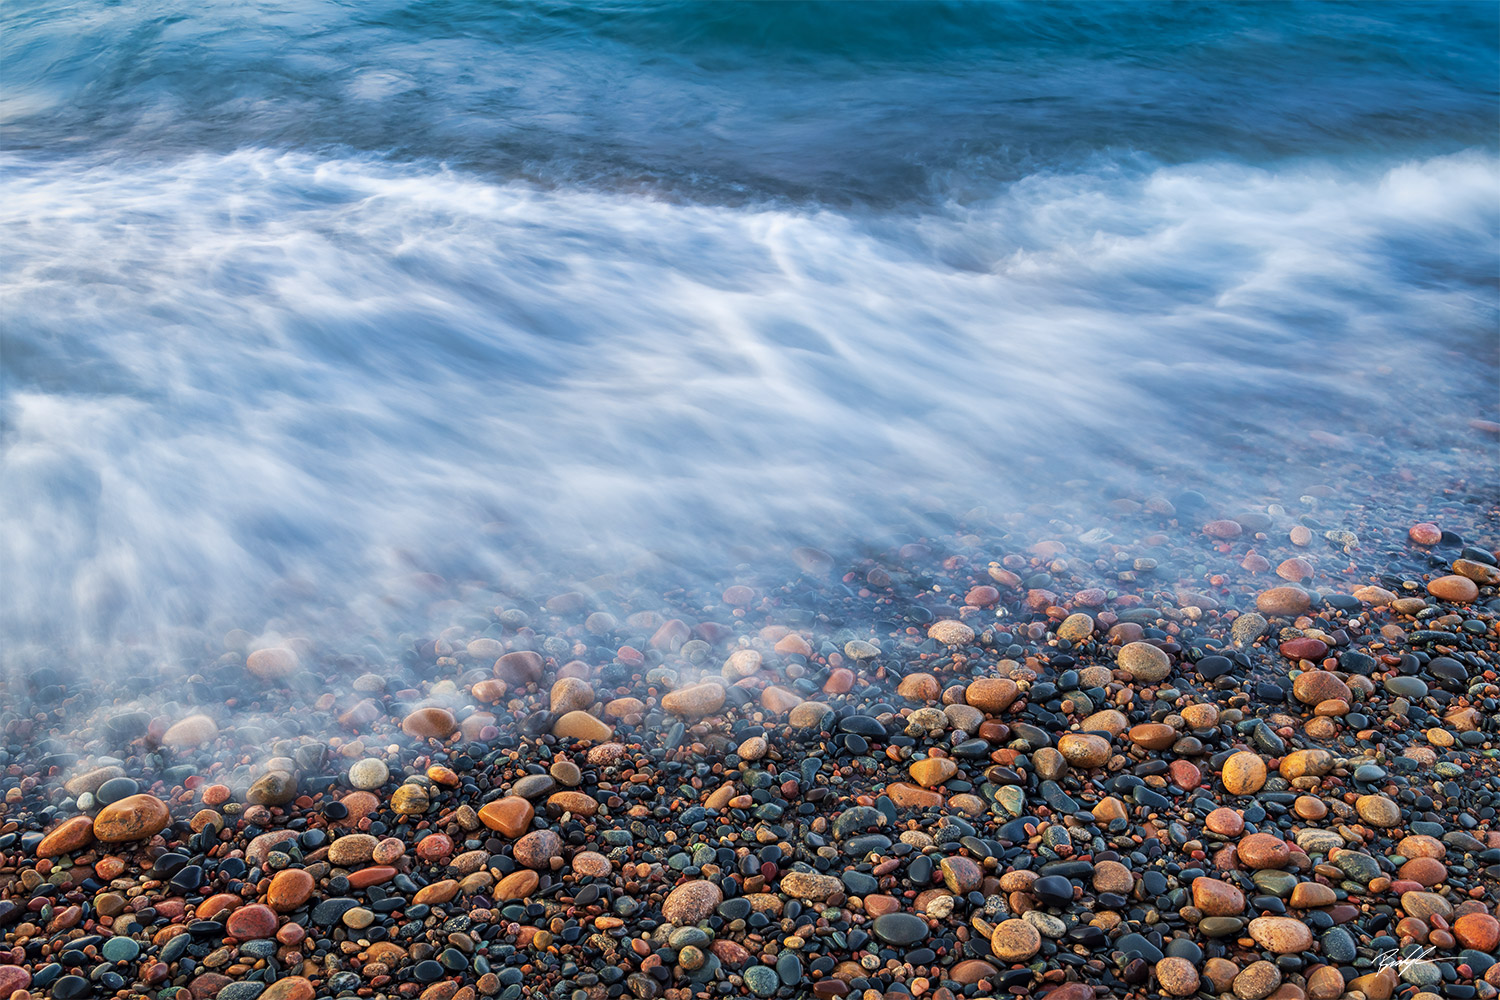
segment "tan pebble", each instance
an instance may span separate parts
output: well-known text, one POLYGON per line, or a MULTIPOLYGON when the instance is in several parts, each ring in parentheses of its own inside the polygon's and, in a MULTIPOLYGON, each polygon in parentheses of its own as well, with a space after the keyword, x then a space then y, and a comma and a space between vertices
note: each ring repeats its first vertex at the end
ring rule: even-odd
POLYGON ((576 710, 587 709, 593 704, 595 697, 592 687, 585 681, 576 677, 564 677, 554 683, 549 694, 551 712, 566 713, 576 710))
POLYGON ((1090 768, 1100 767, 1107 763, 1111 754, 1111 744, 1102 737, 1092 734, 1068 733, 1059 738, 1058 749, 1069 764, 1077 767, 1090 768))
POLYGON ((531 650, 519 650, 504 654, 497 659, 493 668, 496 676, 511 685, 522 687, 529 683, 539 682, 542 678, 544 667, 544 662, 539 654, 531 650))
POLYGON ((1298 557, 1294 557, 1283 561, 1276 569, 1277 576, 1292 583, 1298 583, 1310 579, 1313 574, 1313 566, 1306 560, 1298 557))
POLYGON ((735 680, 755 675, 760 669, 762 664, 762 656, 757 650, 745 648, 737 650, 726 659, 721 670, 724 677, 735 680))
POLYGON ((553 736, 597 742, 603 742, 613 738, 613 730, 609 725, 584 711, 574 710, 566 713, 553 724, 553 736))
POLYGON ((430 798, 425 788, 416 784, 408 783, 402 785, 392 794, 391 807, 393 811, 401 815, 420 815, 426 812, 430 804, 430 798))
POLYGON ((403 731, 417 739, 444 739, 453 734, 457 727, 453 715, 445 709, 434 707, 428 707, 415 710, 407 715, 401 726, 403 731))
POLYGON ((954 620, 943 620, 935 623, 928 628, 928 636, 945 645, 954 646, 966 645, 973 640, 975 634, 972 628, 961 622, 954 620))
POLYGON ((1158 961, 1155 966, 1154 971, 1164 993, 1170 996, 1184 997, 1193 995, 1199 990, 1200 977, 1192 962, 1185 958, 1168 956, 1158 961))
POLYGON ((548 808, 556 813, 570 813, 576 816, 588 817, 593 815, 599 810, 599 803, 593 797, 579 791, 559 791, 550 796, 547 801, 548 808))
POLYGON ((1287 586, 1272 588, 1259 594, 1256 599, 1256 607, 1261 613, 1283 616, 1301 614, 1310 608, 1311 600, 1308 594, 1300 588, 1287 586))
POLYGON ((1170 660, 1166 653, 1152 644, 1142 641, 1128 643, 1121 647, 1117 655, 1117 665, 1135 680, 1148 683, 1152 683, 1165 679, 1171 670, 1170 660))
POLYGON ((1232 985, 1233 993, 1238 1000, 1263 1000, 1276 990, 1281 984, 1282 977, 1280 971, 1274 963, 1263 960, 1253 963, 1235 976, 1232 985))
POLYGON ((1058 637, 1072 642, 1079 642, 1090 638, 1094 631, 1095 624, 1093 618, 1088 614, 1079 612, 1069 615, 1060 625, 1057 632, 1058 637))
POLYGON ((747 739, 740 744, 736 751, 737 755, 746 761, 757 761, 765 757, 769 746, 767 740, 761 736, 755 736, 747 739))
POLYGON ((1225 881, 1204 876, 1200 876, 1192 881, 1191 892, 1194 906, 1204 914, 1210 916, 1237 916, 1244 911, 1246 903, 1244 894, 1236 887, 1225 881))
POLYGON ((994 715, 1002 713, 1014 703, 1019 695, 1019 687, 1013 680, 1002 678, 980 678, 970 683, 965 690, 965 699, 968 704, 988 714, 994 715))
POLYGON ((937 701, 941 694, 941 687, 936 677, 928 673, 916 672, 902 678, 897 687, 897 694, 910 701, 924 702, 937 701))
POLYGON ((1263 788, 1268 776, 1268 770, 1264 760, 1258 755, 1250 751, 1238 751, 1225 760, 1221 774, 1222 780, 1227 791, 1235 795, 1248 795, 1253 794, 1263 788))
POLYGON ((1355 803, 1356 809, 1361 819, 1372 826, 1383 828, 1396 826, 1401 820, 1401 811, 1399 806, 1392 800, 1382 795, 1371 794, 1359 796, 1355 803))
POLYGON ((218 728, 212 719, 205 715, 194 715, 181 720, 169 728, 162 737, 162 745, 179 748, 189 748, 213 741, 218 738, 218 728))
POLYGON ((105 806, 94 819, 92 830, 95 839, 105 843, 121 843, 149 838, 166 828, 171 822, 170 812, 166 804, 154 796, 147 794, 135 794, 105 806))
POLYGON ((671 692, 662 697, 662 706, 665 711, 677 715, 688 717, 696 717, 711 714, 718 711, 723 705, 725 700, 725 691, 721 685, 709 682, 705 682, 671 692))
POLYGON ((246 667, 249 672, 260 680, 267 681, 283 680, 295 674, 299 668, 299 658, 293 649, 283 647, 272 647, 251 652, 246 661, 246 667))
POLYGON ((1312 932, 1303 922, 1294 918, 1270 916, 1256 918, 1250 921, 1248 928, 1250 936, 1264 948, 1277 954, 1292 954, 1309 950, 1314 942, 1312 932))
POLYGON ((1161 723, 1142 723, 1130 728, 1128 734, 1130 741, 1147 750, 1156 751, 1165 750, 1176 742, 1178 734, 1171 726, 1161 723))
POLYGON ((678 886, 669 893, 662 905, 662 915, 668 922, 681 926, 690 926, 706 919, 723 900, 723 893, 718 886, 705 880, 697 880, 678 886))
POLYGON ((990 944, 991 950, 996 956, 1009 963, 1025 961, 1035 955, 1041 949, 1041 937, 1036 928, 1026 921, 1019 919, 1008 919, 998 924, 991 933, 990 944))

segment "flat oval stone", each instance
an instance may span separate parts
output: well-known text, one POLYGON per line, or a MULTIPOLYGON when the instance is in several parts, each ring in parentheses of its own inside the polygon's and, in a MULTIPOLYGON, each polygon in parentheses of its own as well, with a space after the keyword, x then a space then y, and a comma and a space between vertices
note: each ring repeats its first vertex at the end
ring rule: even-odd
POLYGON ((720 684, 705 682, 670 692, 661 699, 662 708, 669 713, 686 717, 694 717, 706 715, 716 712, 723 706, 725 699, 725 689, 720 684))
POLYGON ((1143 641, 1129 643, 1121 647, 1117 655, 1117 665, 1134 679, 1143 682, 1152 683, 1162 680, 1171 672, 1171 662, 1166 653, 1158 647, 1143 641))
POLYGON ((1041 937, 1039 932, 1033 925, 1022 919, 1008 919, 995 926, 991 934, 990 945, 991 950, 996 956, 1009 963, 1025 961, 1035 955, 1041 948, 1041 937))
POLYGON ((1292 917, 1257 917, 1249 922, 1248 930, 1252 938, 1263 947, 1277 954, 1292 954, 1310 949, 1314 940, 1311 930, 1301 921, 1292 917))
POLYGON ((885 943, 897 946, 911 945, 925 940, 930 932, 926 920, 912 913, 895 912, 881 915, 873 922, 873 931, 876 937, 885 943))
POLYGON ((166 804, 154 796, 147 794, 137 794, 122 799, 105 807, 94 820, 93 833, 95 838, 106 843, 120 843, 148 838, 166 828, 171 822, 170 813, 166 804))
POLYGON ((697 880, 678 886, 669 893, 662 905, 663 918, 671 923, 679 925, 692 925, 706 919, 723 900, 723 893, 719 886, 706 880, 697 880))

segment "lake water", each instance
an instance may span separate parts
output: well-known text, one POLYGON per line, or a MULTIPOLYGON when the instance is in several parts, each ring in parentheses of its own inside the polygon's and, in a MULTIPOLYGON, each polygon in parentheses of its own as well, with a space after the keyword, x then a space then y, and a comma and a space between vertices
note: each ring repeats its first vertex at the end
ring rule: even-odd
POLYGON ((0 550, 7 663, 151 661, 200 630, 364 630, 462 582, 582 580, 646 558, 709 580, 791 548, 913 533, 970 510, 1068 509, 1081 526, 1116 498, 1196 490, 1216 504, 1259 504, 1330 478, 1330 468, 1495 479, 1494 446, 1470 422, 1496 418, 1500 168, 1496 134, 1497 8, 1492 4, 890 4, 40 3, 12 0, 0 14, 0 226, 0 550))

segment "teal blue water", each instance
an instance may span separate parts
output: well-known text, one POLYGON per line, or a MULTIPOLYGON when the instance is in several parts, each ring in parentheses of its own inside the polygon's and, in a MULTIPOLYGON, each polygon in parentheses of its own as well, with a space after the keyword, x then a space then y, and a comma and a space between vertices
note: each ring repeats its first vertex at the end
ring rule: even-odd
POLYGON ((386 607, 392 582, 421 572, 459 581, 588 574, 656 550, 709 575, 776 547, 861 536, 928 512, 1196 488, 1228 504, 1265 499, 1267 479, 1319 481, 1319 441, 1340 440, 1377 468, 1432 463, 1497 408, 1500 8, 1487 4, 365 3, 11 2, 0 9, 0 366, 0 552, 8 577, 0 618, 12 658, 51 648, 161 647, 181 627, 301 629, 310 612, 386 607))

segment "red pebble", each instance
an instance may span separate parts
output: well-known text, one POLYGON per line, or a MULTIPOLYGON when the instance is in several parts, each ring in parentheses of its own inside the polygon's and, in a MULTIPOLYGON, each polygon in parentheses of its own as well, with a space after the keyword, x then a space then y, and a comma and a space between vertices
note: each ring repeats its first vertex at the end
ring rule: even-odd
POLYGON ((1282 655, 1288 659, 1301 660, 1299 659, 1314 660, 1321 659, 1328 650, 1327 645, 1320 640, 1308 637, 1299 637, 1287 641, 1280 644, 1279 649, 1282 655))
POLYGON ((442 833, 434 833, 423 838, 416 847, 416 853, 419 858, 426 861, 436 861, 450 856, 454 848, 451 839, 442 833))
POLYGON ((1409 538, 1415 544, 1423 546, 1434 546, 1441 540, 1441 530, 1434 524, 1427 522, 1423 522, 1413 525, 1409 530, 1409 538))
POLYGON ((225 930, 228 935, 242 941, 247 940, 266 938, 273 936, 277 928, 278 920, 276 913, 268 907, 261 904, 252 904, 235 910, 225 922, 225 930))

